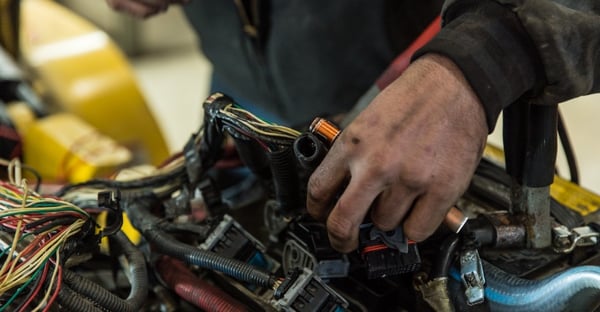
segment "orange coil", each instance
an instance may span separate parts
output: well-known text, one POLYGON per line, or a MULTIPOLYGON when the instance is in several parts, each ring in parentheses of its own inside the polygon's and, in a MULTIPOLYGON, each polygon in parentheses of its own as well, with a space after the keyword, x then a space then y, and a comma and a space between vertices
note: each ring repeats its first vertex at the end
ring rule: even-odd
POLYGON ((309 127, 309 131, 315 134, 319 135, 325 139, 331 144, 332 144, 340 133, 341 132, 339 128, 329 121, 323 118, 317 117, 313 121, 309 127))

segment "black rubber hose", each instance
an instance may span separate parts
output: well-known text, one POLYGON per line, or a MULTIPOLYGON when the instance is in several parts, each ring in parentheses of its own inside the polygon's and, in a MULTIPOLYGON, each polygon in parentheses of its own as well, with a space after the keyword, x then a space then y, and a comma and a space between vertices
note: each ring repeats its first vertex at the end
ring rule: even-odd
POLYGON ((312 133, 305 133, 300 136, 294 141, 293 148, 295 156, 299 163, 301 167, 308 171, 308 174, 311 174, 317 167, 325 156, 327 154, 328 150, 324 143, 320 140, 312 133))
POLYGON ((71 287, 74 291, 87 298, 101 307, 110 311, 115 311, 136 312, 143 306, 147 297, 148 289, 148 279, 145 260, 143 255, 129 240, 122 232, 118 232, 113 239, 121 248, 129 263, 129 273, 131 288, 128 298, 125 300, 121 298, 92 281, 85 278, 69 270, 64 270, 63 276, 65 283, 71 287))
POLYGON ((441 246, 440 246, 438 254, 436 258, 433 266, 431 275, 432 279, 435 278, 448 277, 449 269, 452 263, 451 263, 455 255, 455 253, 459 244, 459 235, 451 235, 445 239, 441 246))
POLYGON ((59 292, 57 300, 58 304, 61 306, 63 311, 75 311, 98 312, 106 312, 98 307, 92 302, 78 294, 69 287, 63 284, 59 292))
POLYGON ((152 214, 147 210, 155 203, 151 197, 141 198, 134 202, 129 202, 123 206, 134 227, 140 231, 146 240, 155 246, 159 252, 173 257, 189 264, 197 265, 204 268, 221 272, 230 276, 238 280, 266 287, 272 287, 276 280, 273 276, 254 267, 246 263, 233 259, 226 258, 209 251, 203 250, 196 247, 181 242, 175 239, 163 231, 158 228, 162 220, 152 214))
POLYGON ((199 249, 176 240, 169 235, 159 230, 148 230, 143 232, 143 236, 158 249, 158 252, 171 256, 184 262, 204 268, 221 272, 238 280, 265 287, 269 287, 273 286, 275 282, 275 278, 268 273, 262 271, 246 263, 233 259, 226 258, 209 251, 199 249))
POLYGON ((295 160, 292 148, 287 147, 285 148, 268 154, 271 165, 271 169, 275 191, 275 196, 280 206, 279 207, 283 213, 293 211, 299 200, 299 186, 295 163, 295 160))
POLYGON ((128 267, 130 279, 130 287, 131 287, 129 295, 126 300, 127 304, 136 310, 139 310, 144 305, 147 298, 149 286, 148 274, 144 255, 129 239, 122 231, 120 231, 111 237, 120 247, 128 262, 128 267))

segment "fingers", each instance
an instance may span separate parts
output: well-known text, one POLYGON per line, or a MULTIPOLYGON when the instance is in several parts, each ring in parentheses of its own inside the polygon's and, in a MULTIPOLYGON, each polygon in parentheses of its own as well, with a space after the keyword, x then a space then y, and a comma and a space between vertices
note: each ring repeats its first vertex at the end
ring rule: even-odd
POLYGON ((371 215, 372 223, 381 230, 386 231, 392 230, 398 227, 413 204, 413 202, 417 196, 416 193, 403 186, 395 186, 395 187, 388 189, 382 193, 380 195, 376 205, 372 208, 371 215))
POLYGON ((114 9, 118 11, 126 12, 131 15, 136 17, 145 18, 158 13, 166 11, 170 4, 182 4, 190 2, 188 0, 174 0, 170 1, 166 0, 106 0, 109 5, 114 9))
POLYGON ((331 245, 335 249, 344 253, 350 252, 358 247, 358 242, 359 226, 363 221, 371 205, 381 190, 377 184, 372 184, 368 176, 364 177, 359 176, 352 178, 348 186, 340 197, 327 219, 327 228, 331 245))
POLYGON ((407 238, 418 242, 422 241, 429 237, 438 227, 443 221, 448 211, 454 203, 454 200, 437 196, 426 194, 416 201, 414 206, 410 213, 407 217, 403 224, 403 230, 407 238))
POLYGON ((347 178, 347 168, 342 165, 343 163, 339 156, 340 154, 335 152, 337 145, 335 145, 330 152, 311 176, 308 183, 307 198, 307 209, 309 214, 318 220, 324 221, 327 217, 329 210, 334 203, 335 196, 341 189, 347 178))

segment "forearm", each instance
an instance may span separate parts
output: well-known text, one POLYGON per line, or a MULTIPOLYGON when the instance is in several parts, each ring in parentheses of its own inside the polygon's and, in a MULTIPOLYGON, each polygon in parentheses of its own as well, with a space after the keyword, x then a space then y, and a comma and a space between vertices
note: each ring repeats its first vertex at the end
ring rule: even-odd
POLYGON ((447 2, 444 12, 444 27, 438 36, 422 50, 418 52, 417 57, 430 52, 440 53, 452 59, 462 70, 483 104, 490 132, 501 110, 520 97, 526 96, 535 104, 554 104, 580 95, 598 92, 600 87, 600 67, 596 64, 600 59, 600 6, 591 0, 559 1, 573 8, 571 9, 548 0, 511 0, 485 1, 458 0, 447 2))

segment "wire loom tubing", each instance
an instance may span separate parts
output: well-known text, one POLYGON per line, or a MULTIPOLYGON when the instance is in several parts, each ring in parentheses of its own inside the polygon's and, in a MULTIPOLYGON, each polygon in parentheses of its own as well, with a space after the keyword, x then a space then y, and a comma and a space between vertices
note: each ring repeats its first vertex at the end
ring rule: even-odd
POLYGON ((484 261, 484 269, 487 282, 485 291, 486 297, 490 302, 490 306, 493 311, 508 311, 512 312, 525 311, 543 311, 547 312, 562 311, 593 311, 600 306, 600 267, 592 266, 585 266, 575 267, 542 280, 525 280, 509 274, 484 261))
POLYGON ((270 274, 262 271, 246 263, 233 259, 226 258, 209 251, 203 250, 178 241, 160 229, 158 225, 162 220, 147 211, 147 208, 154 204, 152 198, 141 198, 133 202, 128 202, 124 208, 128 215, 132 223, 150 243, 154 245, 159 252, 183 261, 189 264, 197 265, 200 267, 221 272, 238 280, 265 287, 271 287, 276 283, 276 278, 270 274))
MULTIPOLYGON (((129 240, 123 232, 119 232, 114 235, 113 239, 121 248, 129 263, 129 272, 131 288, 128 298, 124 300, 102 287, 92 281, 88 280, 73 272, 68 270, 64 270, 64 282, 77 294, 86 298, 85 302, 77 302, 71 299, 68 303, 78 305, 85 305, 88 301, 93 303, 103 309, 113 311, 136 312, 143 306, 147 297, 148 289, 148 280, 145 260, 143 255, 129 240)), ((59 296, 62 305, 65 298, 65 296, 59 296)))
POLYGON ((218 288, 207 283, 198 278, 181 262, 172 258, 166 257, 162 257, 157 264, 157 269, 163 281, 174 291, 185 300, 206 311, 212 312, 227 311, 235 312, 248 310, 243 305, 218 288))
POLYGON ((75 311, 98 312, 104 312, 104 310, 98 307, 92 302, 74 291, 70 287, 63 285, 59 293, 58 297, 58 301, 61 306, 63 311, 75 311))

